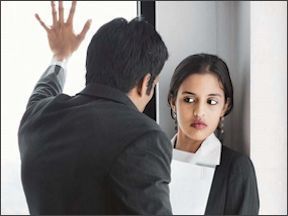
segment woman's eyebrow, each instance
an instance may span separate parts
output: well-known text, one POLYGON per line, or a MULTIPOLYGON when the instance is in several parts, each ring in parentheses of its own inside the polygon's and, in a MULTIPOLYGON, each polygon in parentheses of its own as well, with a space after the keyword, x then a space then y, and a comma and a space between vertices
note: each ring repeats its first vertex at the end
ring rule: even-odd
MULTIPOLYGON (((222 97, 222 95, 218 93, 213 93, 206 95, 210 97, 212 96, 221 97, 222 97)), ((184 91, 184 92, 181 93, 184 94, 189 94, 195 96, 196 96, 196 94, 192 92, 188 91, 184 91)))
POLYGON ((222 95, 217 93, 212 93, 207 96, 215 96, 222 97, 222 95))
POLYGON ((185 92, 182 92, 182 94, 186 94, 197 95, 195 93, 187 91, 183 91, 185 92))

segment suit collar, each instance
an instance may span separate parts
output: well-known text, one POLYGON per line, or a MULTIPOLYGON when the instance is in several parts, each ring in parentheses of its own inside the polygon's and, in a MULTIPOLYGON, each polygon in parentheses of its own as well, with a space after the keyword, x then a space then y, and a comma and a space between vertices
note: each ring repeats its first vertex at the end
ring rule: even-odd
POLYGON ((81 92, 76 95, 84 95, 93 97, 102 98, 109 100, 111 100, 115 102, 124 104, 138 111, 137 107, 135 105, 127 95, 119 90, 106 85, 98 84, 88 84, 81 92))

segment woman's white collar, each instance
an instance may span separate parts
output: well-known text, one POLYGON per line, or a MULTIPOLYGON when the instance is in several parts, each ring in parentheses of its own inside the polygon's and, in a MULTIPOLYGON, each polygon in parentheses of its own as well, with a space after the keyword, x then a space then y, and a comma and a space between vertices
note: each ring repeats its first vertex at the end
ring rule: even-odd
MULTIPOLYGON (((176 149, 173 149, 173 159, 176 160, 188 163, 190 163, 202 166, 215 167, 215 166, 220 164, 221 151, 221 147, 222 147, 221 143, 216 136, 215 136, 213 132, 210 136, 205 139, 196 153, 187 152, 176 149)), ((171 140, 171 143, 173 147, 177 137, 177 133, 171 140)))

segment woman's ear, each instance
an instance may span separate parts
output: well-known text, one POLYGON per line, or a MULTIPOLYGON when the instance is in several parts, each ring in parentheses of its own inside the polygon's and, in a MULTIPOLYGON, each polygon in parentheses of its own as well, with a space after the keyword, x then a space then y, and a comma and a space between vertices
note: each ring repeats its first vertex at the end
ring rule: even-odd
MULTIPOLYGON (((176 107, 176 99, 172 97, 172 96, 171 94, 169 101, 170 106, 171 110, 170 110, 172 118, 172 119, 176 120, 177 119, 177 115, 176 112, 177 114, 176 107)), ((176 127, 175 130, 177 130, 176 127)))
POLYGON ((226 103, 224 105, 221 115, 222 118, 226 113, 230 106, 230 98, 227 98, 226 103))
POLYGON ((175 113, 176 111, 175 99, 172 98, 172 95, 169 100, 169 103, 171 108, 175 113))

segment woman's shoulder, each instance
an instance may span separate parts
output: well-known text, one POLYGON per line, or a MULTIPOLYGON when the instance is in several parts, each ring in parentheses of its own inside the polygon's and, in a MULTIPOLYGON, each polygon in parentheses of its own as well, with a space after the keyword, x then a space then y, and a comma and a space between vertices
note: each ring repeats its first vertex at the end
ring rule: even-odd
POLYGON ((241 177, 249 176, 255 172, 253 164, 249 156, 246 155, 242 153, 235 151, 230 148, 226 146, 222 145, 221 162, 220 164, 225 166, 230 170, 231 174, 235 174, 243 176, 241 177))

